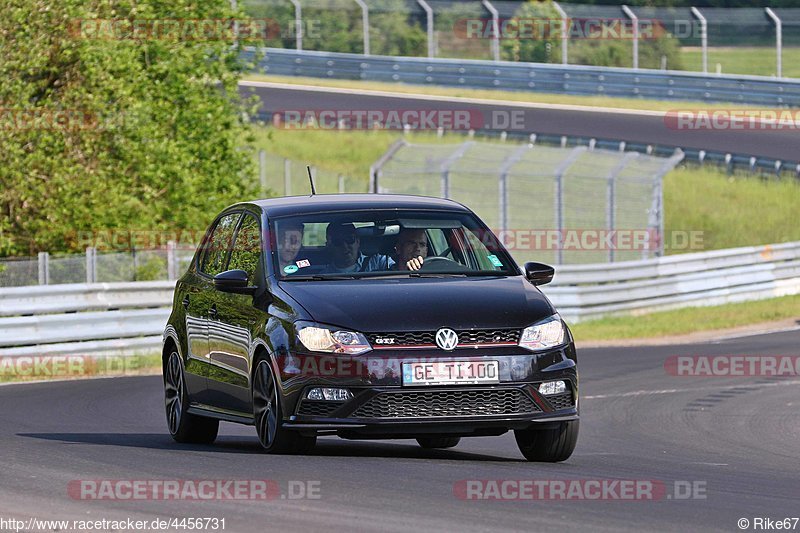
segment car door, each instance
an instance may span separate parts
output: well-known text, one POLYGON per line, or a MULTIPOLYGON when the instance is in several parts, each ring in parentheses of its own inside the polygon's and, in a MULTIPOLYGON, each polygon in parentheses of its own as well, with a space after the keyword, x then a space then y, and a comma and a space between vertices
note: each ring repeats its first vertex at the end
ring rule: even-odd
POLYGON ((250 348, 257 329, 266 323, 266 313, 257 303, 265 283, 260 224, 259 217, 247 211, 243 216, 237 229, 227 268, 244 270, 248 276, 248 284, 258 288, 255 294, 239 294, 215 291, 212 308, 216 311, 209 319, 209 367, 208 382, 209 397, 212 405, 226 410, 249 414, 251 401, 249 384, 250 370, 250 348))
POLYGON ((209 403, 207 388, 207 377, 211 369, 210 361, 209 320, 215 312, 214 304, 215 292, 212 277, 226 269, 235 230, 241 217, 241 211, 221 215, 212 226, 211 232, 203 243, 196 267, 198 272, 182 302, 186 310, 187 334, 189 341, 190 361, 187 365, 187 373, 192 367, 192 374, 203 376, 202 388, 203 393, 198 395, 198 402, 205 404, 209 403))

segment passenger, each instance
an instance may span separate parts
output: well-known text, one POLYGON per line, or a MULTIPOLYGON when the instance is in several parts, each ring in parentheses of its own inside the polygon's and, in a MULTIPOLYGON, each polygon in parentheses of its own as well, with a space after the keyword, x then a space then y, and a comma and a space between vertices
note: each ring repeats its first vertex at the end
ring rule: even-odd
POLYGON ((395 269, 400 270, 420 270, 428 253, 428 243, 426 233, 424 229, 402 229, 398 235, 395 249, 397 260, 396 259, 395 269))
POLYGON ((277 238, 277 246, 280 268, 282 272, 286 266, 293 265, 298 254, 302 246, 304 231, 304 225, 299 222, 292 221, 285 223, 278 221, 277 238))
POLYGON ((330 223, 326 230, 326 246, 331 259, 330 263, 327 265, 326 272, 337 273, 366 272, 389 270, 395 262, 389 257, 382 254, 367 256, 360 252, 360 241, 355 227, 352 223, 340 224, 330 223))

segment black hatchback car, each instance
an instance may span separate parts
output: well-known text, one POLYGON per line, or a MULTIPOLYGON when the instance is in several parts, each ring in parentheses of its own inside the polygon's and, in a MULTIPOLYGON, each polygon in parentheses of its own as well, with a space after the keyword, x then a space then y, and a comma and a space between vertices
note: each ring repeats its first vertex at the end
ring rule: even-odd
POLYGON ((354 439, 414 438, 425 448, 447 448, 457 445, 461 437, 500 435, 512 429, 522 454, 531 461, 562 461, 570 456, 576 444, 579 424, 577 359, 571 332, 549 301, 536 286, 551 281, 554 269, 539 263, 526 263, 522 270, 483 222, 465 206, 449 200, 402 195, 360 194, 276 198, 237 204, 226 209, 213 221, 185 274, 176 284, 173 307, 163 338, 163 368, 168 428, 177 442, 213 443, 221 420, 255 425, 260 444, 269 452, 302 453, 313 447, 319 434, 354 439))

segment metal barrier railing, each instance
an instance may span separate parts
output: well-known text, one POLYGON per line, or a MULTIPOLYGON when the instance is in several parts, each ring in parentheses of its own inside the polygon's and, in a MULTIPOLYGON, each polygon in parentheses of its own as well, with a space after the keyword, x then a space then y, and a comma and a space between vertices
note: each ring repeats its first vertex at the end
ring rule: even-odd
MULTIPOLYGON (((756 300, 800 293, 800 242, 693 253, 613 264, 567 265, 558 267, 553 283, 542 288, 566 319, 574 322, 609 315, 756 300)), ((86 284, 0 289, 0 303, 9 311, 0 317, 0 328, 4 333, 0 342, 0 358, 39 354, 133 353, 158 351, 172 300, 174 281, 110 284, 86 284)))
MULTIPOLYGON (((800 80, 776 79, 754 76, 716 75, 654 70, 498 61, 380 56, 365 56, 357 54, 292 50, 268 48, 257 64, 257 71, 266 74, 375 81, 476 88, 485 88, 591 96, 610 96, 683 101, 724 102, 754 105, 779 106, 800 106, 800 80)), ((256 52, 254 48, 246 48, 243 54, 249 61, 254 61, 256 52)))

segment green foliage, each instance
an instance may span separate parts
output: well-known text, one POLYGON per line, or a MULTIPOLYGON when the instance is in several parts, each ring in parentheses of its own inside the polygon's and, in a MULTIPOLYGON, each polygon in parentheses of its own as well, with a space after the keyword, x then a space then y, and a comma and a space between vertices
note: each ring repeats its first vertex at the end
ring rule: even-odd
MULTIPOLYGON (((528 39, 524 38, 516 39, 506 39, 501 41, 501 48, 502 58, 506 60, 530 62, 561 62, 561 40, 559 35, 544 35, 539 38, 528 39)), ((552 21, 561 18, 550 0, 543 1, 531 0, 522 4, 515 14, 514 18, 544 20, 552 21)))
POLYGON ((246 105, 238 98, 237 81, 246 66, 240 63, 239 52, 228 39, 139 39, 96 38, 96 34, 75 32, 75 21, 105 19, 228 19, 242 16, 231 11, 229 1, 150 0, 141 2, 117 0, 8 0, 0 14, 0 104, 5 112, 0 129, 0 255, 69 250, 75 245, 65 235, 108 228, 157 229, 203 228, 219 208, 254 194, 252 156, 242 149, 250 134, 241 117, 246 105), (20 118, 32 114, 45 118, 36 124, 23 123, 20 118), (54 116, 70 118, 67 126, 51 123, 54 116))

